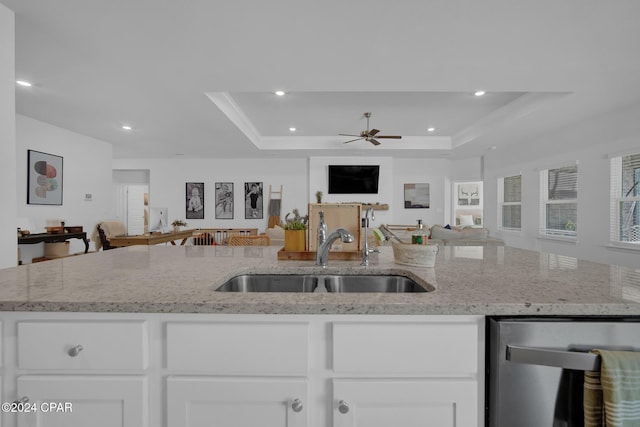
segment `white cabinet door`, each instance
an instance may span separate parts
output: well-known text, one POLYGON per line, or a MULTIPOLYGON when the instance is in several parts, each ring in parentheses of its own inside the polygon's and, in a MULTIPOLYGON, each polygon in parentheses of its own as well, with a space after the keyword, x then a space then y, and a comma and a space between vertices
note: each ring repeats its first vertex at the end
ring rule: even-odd
POLYGON ((281 427, 308 427, 309 412, 308 397, 308 381, 303 379, 241 379, 205 377, 169 377, 167 381, 167 418, 169 427, 253 427, 258 426, 281 427))
POLYGON ((17 381, 18 396, 27 398, 30 405, 35 408, 34 412, 17 414, 17 426, 25 427, 148 427, 148 390, 146 377, 134 376, 36 376, 20 376, 17 381))
POLYGON ((333 427, 353 427, 357 426, 378 427, 400 426, 405 427, 422 427, 426 426, 443 427, 477 427, 479 422, 477 384, 474 380, 455 379, 393 380, 369 380, 365 379, 343 380, 335 379, 333 383, 333 427))

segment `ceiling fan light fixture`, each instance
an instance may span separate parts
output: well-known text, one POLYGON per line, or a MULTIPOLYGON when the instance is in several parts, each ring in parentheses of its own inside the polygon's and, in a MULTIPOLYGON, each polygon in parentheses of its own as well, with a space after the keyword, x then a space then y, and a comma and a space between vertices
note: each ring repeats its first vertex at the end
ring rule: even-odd
POLYGON ((274 91, 275 95, 280 96, 284 96, 285 94, 285 92, 281 90, 276 91, 275 92, 274 91))
POLYGON ((294 127, 289 127, 289 131, 291 132, 295 132, 297 129, 294 127))
POLYGON ((485 91, 479 90, 474 93, 475 96, 479 97, 485 95, 486 93, 485 91))
POLYGON ((121 128, 126 131, 131 131, 132 129, 133 128, 129 125, 122 125, 121 128))
POLYGON ((426 130, 429 132, 434 132, 435 130, 435 128, 434 127, 430 127, 426 130))

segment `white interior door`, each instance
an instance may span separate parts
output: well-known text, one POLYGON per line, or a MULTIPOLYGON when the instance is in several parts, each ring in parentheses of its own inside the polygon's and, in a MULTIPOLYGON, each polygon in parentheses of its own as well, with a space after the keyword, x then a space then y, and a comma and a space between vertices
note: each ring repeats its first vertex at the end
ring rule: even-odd
POLYGON ((146 206, 144 204, 144 196, 148 191, 148 185, 127 185, 127 219, 126 223, 127 227, 127 234, 132 235, 137 235, 144 234, 144 222, 146 206))

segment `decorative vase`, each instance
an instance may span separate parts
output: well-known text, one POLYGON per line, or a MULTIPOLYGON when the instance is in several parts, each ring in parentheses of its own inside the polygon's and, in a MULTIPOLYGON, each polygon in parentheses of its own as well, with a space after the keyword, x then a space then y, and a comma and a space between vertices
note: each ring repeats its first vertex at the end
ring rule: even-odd
POLYGON ((306 230, 284 230, 284 250, 290 252, 304 252, 306 249, 306 230))
POLYGON ((173 226, 173 232, 177 232, 176 233, 181 231, 181 227, 179 226, 173 226))

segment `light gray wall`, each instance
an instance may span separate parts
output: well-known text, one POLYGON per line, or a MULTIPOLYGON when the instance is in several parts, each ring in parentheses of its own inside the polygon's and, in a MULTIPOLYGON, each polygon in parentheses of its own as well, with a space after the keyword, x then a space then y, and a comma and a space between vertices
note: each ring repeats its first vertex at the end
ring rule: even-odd
POLYGON ((308 159, 178 159, 114 159, 114 169, 123 170, 149 170, 149 206, 168 208, 169 221, 176 219, 185 219, 185 183, 190 182, 203 182, 205 186, 204 203, 206 217, 202 220, 187 219, 189 228, 239 228, 243 227, 256 228, 262 231, 268 226, 268 213, 269 185, 275 192, 283 186, 281 217, 295 208, 306 213, 308 200, 308 159), (244 182, 262 182, 264 191, 263 219, 245 219, 244 202, 244 182), (232 182, 234 186, 234 219, 215 219, 215 182, 232 182))
POLYGON ((640 104, 594 118, 589 121, 572 125, 553 134, 547 135, 510 149, 493 151, 486 156, 484 161, 485 175, 485 222, 491 230, 497 230, 497 180, 501 177, 522 173, 523 206, 522 232, 498 232, 508 245, 554 253, 595 261, 637 267, 640 263, 640 251, 621 250, 608 247, 609 242, 610 178, 609 156, 628 150, 640 152, 640 104), (579 167, 578 216, 578 238, 576 244, 539 238, 540 170, 577 162, 579 167))
MULTIPOLYGON (((68 226, 82 226, 90 237, 96 223, 102 220, 112 218, 114 214, 113 209, 114 204, 112 186, 112 148, 111 144, 66 130, 22 115, 16 115, 17 143, 17 151, 14 162, 17 166, 17 183, 18 199, 17 217, 21 223, 26 223, 31 232, 44 232, 47 220, 64 219, 68 226), (63 202, 62 206, 36 205, 27 205, 27 150, 35 150, 63 157, 63 202), (92 201, 85 201, 83 197, 87 193, 92 194, 92 201)), ((83 251, 85 246, 79 239, 70 239, 71 253, 83 251)), ((23 254, 28 251, 31 256, 40 256, 40 245, 22 246, 23 254)))
POLYGON ((15 129, 15 25, 13 12, 0 3, 0 149, 2 153, 0 157, 0 198, 2 205, 0 211, 0 268, 11 267, 17 265, 16 230, 16 152, 15 129))

